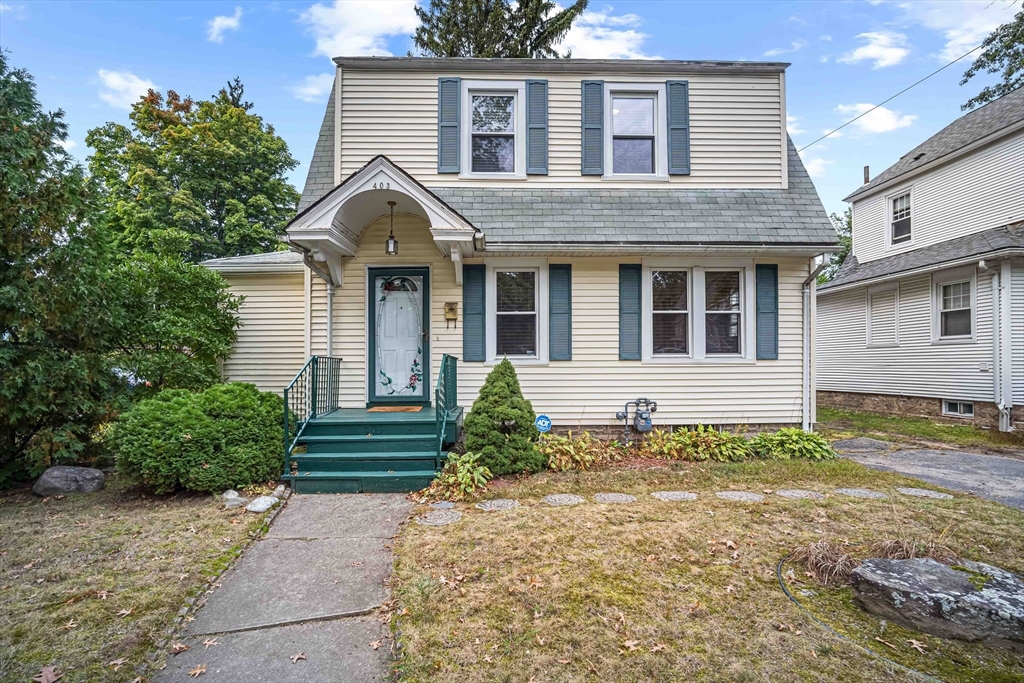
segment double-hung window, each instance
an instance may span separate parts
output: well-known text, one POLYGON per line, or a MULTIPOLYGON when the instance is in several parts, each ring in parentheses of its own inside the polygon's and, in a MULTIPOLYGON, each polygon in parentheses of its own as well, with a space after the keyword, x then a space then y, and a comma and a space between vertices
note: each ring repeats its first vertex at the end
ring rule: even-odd
POLYGON ((971 337, 972 331, 971 280, 940 284, 940 322, 940 338, 952 338, 971 337))
POLYGON ((461 177, 498 178, 526 178, 526 142, 525 81, 476 81, 463 79, 461 83, 461 126, 461 177))
POLYGON ((741 301, 741 272, 736 270, 720 271, 705 272, 705 329, 706 335, 705 346, 707 355, 740 355, 742 346, 741 341, 742 320, 741 301))
POLYGON ((656 153, 655 144, 655 95, 635 94, 613 94, 611 99, 612 109, 612 166, 614 174, 654 174, 656 153))
POLYGON ((907 192, 890 198, 890 241, 892 245, 909 242, 912 236, 911 229, 911 193, 907 192))
POLYGON ((651 270, 652 300, 652 354, 657 355, 689 355, 689 272, 685 270, 661 269, 651 270))
POLYGON ((538 358, 538 272, 534 270, 495 270, 495 282, 496 302, 495 349, 497 358, 504 356, 538 358))

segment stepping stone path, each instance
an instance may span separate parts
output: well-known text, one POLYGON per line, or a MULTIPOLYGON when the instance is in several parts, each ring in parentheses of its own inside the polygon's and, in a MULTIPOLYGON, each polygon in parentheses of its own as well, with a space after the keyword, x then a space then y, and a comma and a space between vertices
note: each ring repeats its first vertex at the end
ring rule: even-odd
POLYGON ((422 516, 416 518, 416 523, 427 526, 442 526, 451 524, 461 519, 462 513, 458 511, 449 509, 441 509, 432 511, 422 516))
POLYGON ((765 499, 763 495, 749 492, 739 491, 722 491, 715 494, 718 498, 734 501, 749 502, 761 502, 765 499))
POLYGON ((838 451, 857 452, 864 452, 887 451, 893 444, 889 442, 879 440, 865 437, 858 437, 837 441, 832 444, 833 448, 838 451))
POLYGON ((658 491, 651 493, 651 496, 657 499, 665 502, 688 501, 697 500, 697 494, 683 491, 658 491))
POLYGON ((883 499, 888 497, 886 494, 879 492, 861 488, 838 488, 835 492, 848 496, 860 498, 883 499))
POLYGON ((901 488, 903 487, 895 489, 900 493, 911 496, 932 498, 937 499, 952 499, 954 496, 944 493, 931 490, 916 488, 901 488))
POLYGON ((481 510, 488 511, 501 511, 513 509, 519 506, 519 502, 511 499, 493 499, 478 503, 475 507, 481 510))
POLYGON ((570 506, 585 502, 584 498, 580 496, 572 494, 553 494, 543 497, 542 501, 547 504, 553 506, 570 506))
POLYGON ((594 497, 595 501, 599 503, 629 503, 636 502, 636 497, 631 495, 619 493, 597 493, 594 497))
POLYGON ((823 494, 811 491, 796 489, 789 489, 787 490, 777 490, 776 494, 781 497, 795 499, 812 499, 819 500, 824 498, 823 494))
POLYGON ((432 509, 439 510, 445 510, 454 508, 455 503, 448 501, 440 501, 429 504, 432 509))

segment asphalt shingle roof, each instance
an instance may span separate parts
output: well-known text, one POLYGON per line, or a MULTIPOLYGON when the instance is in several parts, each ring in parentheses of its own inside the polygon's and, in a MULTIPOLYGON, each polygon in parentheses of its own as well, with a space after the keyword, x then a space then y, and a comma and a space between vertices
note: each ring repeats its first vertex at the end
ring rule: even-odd
POLYGON ((301 213, 318 199, 329 192, 335 186, 334 179, 334 158, 335 104, 334 88, 332 87, 310 165, 302 194, 296 212, 301 213))
POLYGON ((833 281, 817 286, 820 293, 836 287, 868 281, 877 278, 941 264, 969 257, 982 257, 986 254, 1005 249, 1024 249, 1024 221, 964 236, 908 252, 870 261, 862 264, 851 254, 844 262, 833 281))
POLYGON ((863 195, 876 187, 924 165, 941 158, 1001 130, 1024 120, 1024 88, 1020 88, 967 114, 953 122, 903 156, 899 161, 846 197, 844 201, 849 201, 863 195))
POLYGON ((277 251, 267 253, 230 257, 215 258, 203 261, 201 265, 214 268, 221 266, 242 265, 289 265, 300 264, 304 261, 301 253, 290 251, 277 251))

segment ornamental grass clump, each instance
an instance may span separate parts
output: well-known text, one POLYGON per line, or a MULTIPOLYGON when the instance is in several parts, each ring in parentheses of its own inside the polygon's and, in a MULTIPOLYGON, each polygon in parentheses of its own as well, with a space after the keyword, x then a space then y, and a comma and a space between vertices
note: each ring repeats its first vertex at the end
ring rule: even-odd
POLYGON ((176 389, 165 390, 151 398, 143 400, 118 418, 112 429, 111 440, 119 471, 134 480, 151 488, 157 493, 168 493, 180 489, 204 492, 219 492, 229 488, 238 488, 275 479, 281 475, 283 461, 282 436, 283 401, 278 395, 257 390, 252 384, 232 383, 215 385, 199 393, 176 389))
POLYGON ((827 440, 817 434, 804 431, 798 428, 783 428, 774 433, 760 433, 749 441, 749 448, 755 456, 762 459, 782 460, 795 459, 825 460, 837 457, 827 440))
POLYGON ((480 453, 480 463, 488 468, 494 476, 524 472, 539 472, 545 468, 547 458, 534 447, 539 433, 535 425, 536 415, 530 402, 523 397, 515 370, 511 362, 506 358, 494 367, 487 377, 465 421, 465 446, 468 452, 480 453))

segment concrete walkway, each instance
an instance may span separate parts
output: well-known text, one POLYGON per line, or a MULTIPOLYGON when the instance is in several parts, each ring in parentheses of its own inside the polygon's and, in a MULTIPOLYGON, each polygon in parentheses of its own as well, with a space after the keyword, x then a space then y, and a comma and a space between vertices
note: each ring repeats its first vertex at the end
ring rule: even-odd
POLYGON ((840 453, 845 457, 876 469, 892 471, 953 490, 972 494, 1019 509, 1024 511, 1024 460, 952 450, 899 450, 892 452, 871 449, 847 450, 840 448, 840 453))
POLYGON ((387 656, 390 646, 385 627, 374 612, 387 598, 384 582, 392 570, 392 554, 384 544, 394 537, 414 506, 400 494, 366 495, 293 495, 276 519, 266 537, 247 551, 236 566, 227 572, 180 638, 190 649, 168 657, 167 667, 154 678, 157 683, 189 682, 188 672, 198 665, 207 666, 200 680, 210 683, 233 681, 287 683, 293 681, 330 681, 340 683, 381 682, 387 673, 387 656), (301 653, 305 656, 293 663, 291 658, 301 653))

